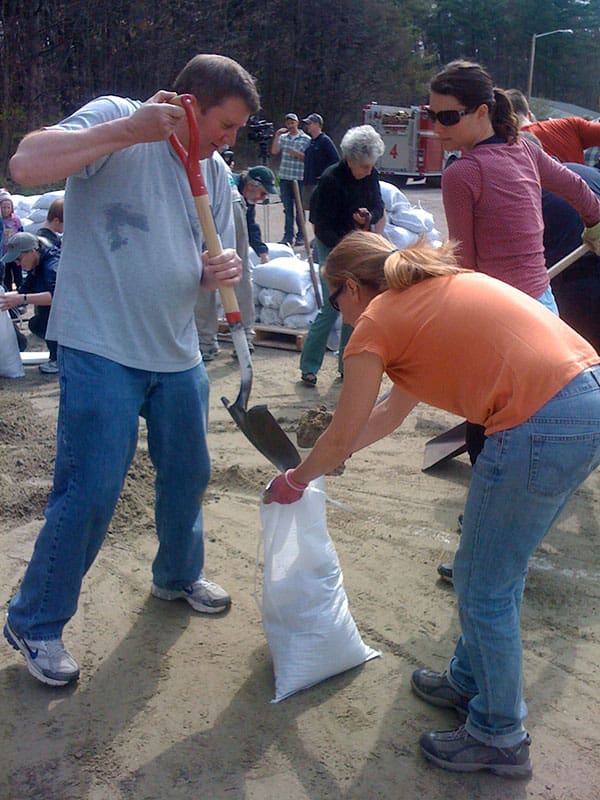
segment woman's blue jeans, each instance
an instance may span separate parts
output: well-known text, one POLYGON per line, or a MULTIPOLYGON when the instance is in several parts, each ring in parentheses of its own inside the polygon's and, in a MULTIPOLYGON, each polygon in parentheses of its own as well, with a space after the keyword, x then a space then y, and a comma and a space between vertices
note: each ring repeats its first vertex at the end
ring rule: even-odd
POLYGON ((528 713, 522 698, 522 653, 519 623, 523 590, 529 558, 549 530, 576 489, 600 463, 600 367, 595 367, 580 374, 522 425, 488 436, 474 466, 464 514, 460 543, 454 562, 454 584, 457 594, 462 634, 449 665, 448 679, 457 691, 474 696, 470 702, 466 728, 471 735, 488 745, 510 747, 521 741, 525 735, 522 723, 528 713))
POLYGON ((180 589, 194 582, 202 572, 204 556, 201 498, 211 475, 206 439, 206 429, 209 387, 203 364, 183 372, 155 373, 129 368, 99 356, 59 346, 58 358, 61 394, 59 408, 54 483, 45 511, 46 521, 39 534, 34 551, 19 590, 9 605, 8 615, 12 629, 31 640, 60 639, 63 628, 76 611, 82 580, 101 547, 136 448, 140 415, 146 418, 149 454, 156 471, 155 488, 155 520, 159 546, 152 567, 154 583, 163 588, 180 589))

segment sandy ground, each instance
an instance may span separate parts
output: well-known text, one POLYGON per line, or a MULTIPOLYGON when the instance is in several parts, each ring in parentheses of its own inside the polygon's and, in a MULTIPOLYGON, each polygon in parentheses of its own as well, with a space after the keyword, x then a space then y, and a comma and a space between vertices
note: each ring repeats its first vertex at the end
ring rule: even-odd
MULTIPOLYGON (((443 668, 459 631, 454 591, 436 580, 436 564, 452 555, 458 540, 456 526, 471 471, 465 455, 429 473, 420 472, 425 441, 456 423, 450 415, 419 405, 399 432, 352 458, 343 476, 328 478, 328 494, 352 506, 352 512, 330 507, 327 522, 342 565, 350 607, 365 642, 383 651, 383 657, 274 705, 272 666, 255 594, 260 491, 275 470, 244 439, 221 404, 219 396, 236 397, 240 373, 225 344, 222 356, 207 366, 212 385, 210 433, 213 475, 205 500, 206 572, 231 592, 234 605, 228 614, 214 618, 194 614, 186 603, 167 603, 150 597, 150 564, 155 550, 152 473, 142 425, 138 451, 101 554, 85 580, 78 613, 65 631, 65 641, 81 665, 81 680, 60 690, 41 685, 28 674, 22 658, 4 643, 0 648, 0 799, 5 800, 268 800, 381 799, 597 800, 600 769, 600 568, 597 552, 600 473, 588 479, 532 561, 523 610, 525 693, 528 702, 534 776, 528 782, 511 782, 489 775, 454 775, 431 766, 421 757, 416 740, 423 729, 456 727, 454 714, 427 706, 409 691, 411 670, 422 665, 443 668)), ((16 589, 39 529, 52 474, 58 382, 32 366, 20 380, 0 380, 0 600, 4 606, 16 589)), ((309 409, 334 408, 339 391, 335 358, 329 353, 315 390, 298 383, 298 353, 261 347, 255 353, 252 404, 266 403, 294 441, 299 422, 309 409)), ((439 191, 415 188, 408 191, 429 210, 439 211, 439 191)), ((281 235, 271 219, 273 239, 281 235)))

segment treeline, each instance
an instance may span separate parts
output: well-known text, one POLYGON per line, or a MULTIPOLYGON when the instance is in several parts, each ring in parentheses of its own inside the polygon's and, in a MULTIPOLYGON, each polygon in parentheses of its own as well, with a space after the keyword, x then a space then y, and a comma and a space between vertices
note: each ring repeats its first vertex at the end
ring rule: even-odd
MULTIPOLYGON (((168 88, 185 61, 197 52, 219 52, 235 58, 257 77, 263 104, 262 116, 279 124, 284 113, 292 109, 303 115, 316 110, 325 117, 327 130, 337 140, 349 126, 360 123, 360 109, 365 102, 409 104, 426 100, 429 77, 443 64, 457 56, 478 60, 489 68, 498 86, 526 88, 532 34, 559 29, 574 29, 573 35, 558 34, 538 40, 533 93, 597 109, 600 92, 600 4, 578 0, 349 0, 212 0, 92 0, 3 0, 0 27, 0 184, 14 188, 7 174, 7 162, 25 131, 56 121, 94 96, 108 92, 144 99, 160 88, 168 88)), ((238 166, 255 159, 256 154, 242 133, 238 150, 238 166)))

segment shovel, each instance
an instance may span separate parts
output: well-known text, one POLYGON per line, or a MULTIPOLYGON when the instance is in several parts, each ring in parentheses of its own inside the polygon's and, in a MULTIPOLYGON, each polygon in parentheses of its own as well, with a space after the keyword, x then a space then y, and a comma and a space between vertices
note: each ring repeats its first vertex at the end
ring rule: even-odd
POLYGON ((298 215, 301 221, 301 231, 304 243, 305 250, 308 259, 311 279, 318 308, 320 309, 323 305, 321 294, 321 290, 318 279, 307 234, 307 230, 304 215, 304 211, 298 181, 294 179, 293 187, 298 215))
POLYGON ((591 250, 587 244, 583 244, 564 257, 548 270, 548 278, 551 280, 591 250))
MULTIPOLYGON (((247 406, 252 384, 252 364, 248 345, 235 293, 232 287, 221 285, 219 292, 240 368, 241 382, 238 395, 233 405, 223 396, 222 401, 237 425, 252 444, 281 471, 297 466, 301 459, 295 447, 264 404, 247 410, 247 406)), ((189 143, 187 152, 174 133, 169 139, 186 171, 209 256, 221 255, 222 247, 214 222, 199 160, 199 133, 194 108, 194 97, 189 94, 183 94, 174 100, 182 106, 186 114, 189 131, 189 143)))

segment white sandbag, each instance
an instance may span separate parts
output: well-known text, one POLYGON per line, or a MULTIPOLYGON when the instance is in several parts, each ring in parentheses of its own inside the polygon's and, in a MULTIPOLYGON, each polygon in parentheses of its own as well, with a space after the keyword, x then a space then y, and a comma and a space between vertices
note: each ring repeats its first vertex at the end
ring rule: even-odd
POLYGON ((64 190, 56 190, 47 192, 38 197, 38 198, 33 205, 32 208, 37 209, 44 209, 46 212, 54 200, 60 199, 64 199, 64 190))
POLYGON ((274 308, 265 307, 261 307, 259 315, 259 322, 264 325, 275 326, 282 327, 282 321, 280 317, 278 309, 274 308))
POLYGON ((326 524, 325 496, 322 490, 325 481, 321 478, 312 482, 300 500, 290 505, 272 504, 260 506, 264 548, 264 573, 262 598, 263 626, 273 660, 275 681, 275 695, 272 702, 278 702, 327 678, 357 666, 382 654, 364 644, 349 609, 338 558, 326 524))
POLYGON ((286 297, 286 293, 279 290, 262 287, 264 288, 259 288, 256 294, 259 304, 265 307, 279 309, 281 305, 286 297))
POLYGON ((280 257, 263 264, 257 264, 253 270, 253 279, 255 284, 262 287, 277 289, 286 293, 302 294, 306 292, 311 283, 308 263, 297 258, 280 257))
POLYGON ((386 211, 390 214, 393 208, 397 208, 398 212, 404 209, 410 209, 410 202, 404 193, 395 185, 384 181, 379 181, 380 190, 386 211))
POLYGON ((286 244, 280 243, 274 243, 270 242, 266 243, 268 248, 269 258, 271 260, 275 258, 286 257, 295 257, 295 253, 292 247, 286 244))
POLYGON ((47 209, 38 208, 34 208, 30 210, 28 218, 34 223, 42 223, 45 221, 47 214, 47 209))
POLYGON ((42 226, 41 223, 35 223, 32 219, 26 218, 21 218, 22 227, 24 231, 30 233, 35 234, 40 227, 42 226))
POLYGON ((313 286, 311 284, 305 293, 300 295, 291 293, 286 294, 280 304, 279 312, 281 317, 284 319, 289 316, 298 314, 303 315, 313 313, 316 309, 318 310, 313 286))
POLYGON ((404 228, 395 225, 385 224, 383 232, 383 236, 393 243, 397 248, 401 249, 415 244, 419 238, 419 234, 410 232, 404 228))
MULTIPOLYGON (((18 378, 25 375, 20 353, 16 333, 8 311, 4 311, 0 313, 0 376, 7 378, 18 378)), ((4 294, 4 289, 0 286, 0 294, 4 294)))
MULTIPOLYGON (((283 257, 296 257, 293 248, 287 245, 279 243, 266 243, 268 249, 269 259, 270 260, 283 257)), ((252 264, 254 266, 261 263, 260 258, 256 252, 252 247, 249 247, 249 257, 252 264)))
POLYGON ((441 247, 442 243, 442 237, 440 232, 435 228, 425 233, 424 237, 427 243, 434 247, 441 247))
MULTIPOLYGON (((303 314, 294 314, 282 317, 284 327, 295 329, 308 329, 310 325, 314 322, 318 314, 318 309, 315 304, 315 308, 311 312, 303 314)), ((280 315, 281 317, 281 310, 280 315)))
POLYGON ((412 207, 407 210, 403 210, 398 213, 393 212, 390 216, 390 223, 397 226, 404 228, 414 233, 423 234, 434 228, 434 220, 432 215, 428 212, 420 208, 412 207))
POLYGON ((40 195, 32 195, 28 196, 19 196, 18 202, 16 199, 17 196, 13 196, 13 201, 15 214, 21 218, 24 217, 29 217, 31 209, 32 209, 36 201, 39 199, 40 195))

